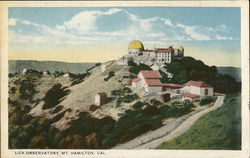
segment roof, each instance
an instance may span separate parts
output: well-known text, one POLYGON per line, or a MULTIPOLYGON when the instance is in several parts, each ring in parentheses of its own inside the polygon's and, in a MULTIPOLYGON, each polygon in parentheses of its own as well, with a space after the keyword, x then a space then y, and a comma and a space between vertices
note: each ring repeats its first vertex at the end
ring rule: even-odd
POLYGON ((135 41, 130 42, 128 48, 129 49, 139 49, 143 50, 144 48, 143 44, 141 44, 143 43, 137 40, 133 40, 135 41))
POLYGON ((147 79, 145 80, 147 85, 150 86, 162 86, 162 84, 160 80, 158 79, 147 79))
POLYGON ((162 83, 162 86, 166 87, 177 88, 182 88, 183 86, 184 85, 170 83, 162 83))
POLYGON ((150 70, 141 70, 140 73, 143 73, 141 74, 145 77, 143 78, 150 79, 158 79, 162 78, 162 77, 158 71, 150 70))
POLYGON ((194 94, 193 94, 184 94, 181 96, 188 98, 197 98, 201 96, 194 94))
POLYGON ((141 51, 142 53, 147 52, 155 52, 155 50, 145 50, 141 51))
POLYGON ((135 78, 130 80, 132 81, 130 82, 137 82, 141 80, 140 78, 135 78))
POLYGON ((186 83, 183 85, 188 86, 194 86, 203 88, 207 87, 205 88, 213 88, 213 87, 202 81, 190 81, 186 83))
POLYGON ((104 92, 100 92, 95 95, 106 96, 108 95, 104 92))

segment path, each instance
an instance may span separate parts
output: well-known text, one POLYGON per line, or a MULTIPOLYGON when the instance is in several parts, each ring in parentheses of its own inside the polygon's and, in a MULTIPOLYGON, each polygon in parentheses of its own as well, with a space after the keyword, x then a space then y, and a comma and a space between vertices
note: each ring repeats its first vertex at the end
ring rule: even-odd
POLYGON ((171 139, 181 135, 185 132, 202 116, 208 113, 209 112, 214 110, 218 108, 223 105, 224 96, 218 96, 218 97, 215 103, 212 107, 205 109, 203 107, 199 107, 196 111, 194 111, 189 114, 176 119, 172 118, 164 122, 164 126, 156 130, 149 132, 130 141, 123 144, 119 144, 112 149, 154 149, 156 148, 163 143, 171 139))

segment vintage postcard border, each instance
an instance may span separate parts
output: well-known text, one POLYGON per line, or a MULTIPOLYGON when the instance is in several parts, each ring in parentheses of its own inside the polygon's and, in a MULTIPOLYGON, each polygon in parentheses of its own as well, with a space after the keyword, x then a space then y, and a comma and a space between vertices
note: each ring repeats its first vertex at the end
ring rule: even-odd
POLYGON ((62 155, 61 151, 70 151, 68 150, 9 150, 8 147, 8 7, 69 7, 114 6, 184 6, 189 7, 193 6, 198 7, 241 7, 241 57, 242 79, 242 150, 238 151, 232 151, 224 150, 220 151, 210 150, 177 150, 179 151, 171 150, 80 150, 83 151, 92 151, 96 152, 103 151, 105 155, 82 155, 78 157, 106 157, 110 158, 115 157, 182 157, 222 157, 229 158, 227 157, 235 158, 248 157, 249 153, 249 105, 249 20, 249 10, 247 1, 224 1, 220 2, 216 1, 211 1, 207 2, 201 1, 194 1, 190 2, 186 1, 181 2, 175 1, 168 2, 160 1, 155 2, 149 1, 142 2, 140 1, 119 1, 117 2, 113 1, 103 2, 99 1, 71 2, 48 2, 44 1, 40 2, 0 2, 1 26, 0 24, 1 33, 0 31, 1 39, 1 104, 1 157, 5 158, 12 157, 10 158, 19 157, 77 157, 75 156, 62 155), (28 154, 20 155, 16 154, 15 151, 59 151, 60 155, 26 155, 28 154))

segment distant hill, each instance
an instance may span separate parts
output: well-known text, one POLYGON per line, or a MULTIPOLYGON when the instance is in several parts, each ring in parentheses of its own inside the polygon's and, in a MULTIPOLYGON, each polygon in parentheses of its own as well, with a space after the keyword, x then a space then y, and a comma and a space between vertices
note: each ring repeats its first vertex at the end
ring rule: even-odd
POLYGON ((9 60, 9 73, 22 72, 23 69, 34 69, 40 71, 44 70, 48 70, 51 72, 57 71, 61 71, 65 72, 68 71, 72 73, 83 73, 88 69, 92 67, 95 63, 70 63, 66 62, 50 61, 44 61, 26 60, 9 60))
POLYGON ((217 67, 218 72, 220 73, 229 75, 233 77, 238 81, 241 81, 241 69, 240 68, 232 67, 217 67))

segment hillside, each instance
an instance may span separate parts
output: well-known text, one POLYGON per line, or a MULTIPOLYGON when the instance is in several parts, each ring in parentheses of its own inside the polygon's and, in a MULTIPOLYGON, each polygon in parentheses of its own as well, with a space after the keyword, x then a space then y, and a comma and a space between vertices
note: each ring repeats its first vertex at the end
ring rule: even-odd
POLYGON ((94 65, 96 63, 73 63, 54 61, 44 61, 26 60, 9 60, 9 73, 22 72, 23 69, 33 69, 39 71, 45 70, 49 70, 50 72, 59 71, 67 72, 68 71, 72 73, 85 73, 87 69, 88 69, 94 65))
POLYGON ((241 81, 241 69, 240 68, 232 67, 217 67, 218 72, 222 74, 226 74, 229 75, 233 77, 239 82, 241 81))
POLYGON ((215 91, 221 93, 227 93, 225 94, 239 92, 241 86, 239 82, 237 82, 235 78, 226 74, 222 74, 218 72, 218 70, 216 66, 209 66, 205 64, 200 60, 197 60, 191 57, 184 57, 184 58, 176 60, 168 64, 164 67, 167 71, 173 74, 175 76, 172 78, 168 78, 167 75, 162 72, 160 73, 164 76, 163 81, 164 82, 169 82, 174 83, 183 84, 191 80, 198 81, 203 81, 214 87, 215 91))
POLYGON ((234 95, 227 95, 224 101, 224 105, 219 109, 208 114, 199 119, 187 132, 180 136, 170 141, 165 143, 158 147, 160 149, 200 149, 205 150, 203 149, 218 150, 216 149, 241 150, 241 103, 240 94, 236 94, 234 95))
MULTIPOLYGON (((164 119, 173 118, 178 118, 188 114, 200 107, 198 102, 194 103, 172 103, 166 104, 161 101, 160 96, 152 94, 148 95, 144 90, 132 87, 130 80, 141 70, 150 70, 151 68, 144 64, 137 64, 130 61, 129 66, 117 64, 117 61, 111 61, 104 63, 95 65, 82 74, 73 74, 66 76, 57 72, 46 75, 33 70, 23 74, 9 74, 9 127, 10 139, 9 148, 14 149, 37 148, 42 149, 46 148, 73 149, 100 149, 111 148, 116 145, 133 139, 147 132, 155 130, 163 126, 164 119), (107 93, 108 97, 106 104, 102 106, 96 106, 94 101, 95 93, 103 92, 107 93), (20 137, 20 135, 25 135, 25 137, 20 137)), ((209 67, 202 62, 186 56, 183 60, 179 60, 167 65, 168 71, 176 71, 175 76, 171 82, 181 83, 191 79, 198 79, 211 81, 211 79, 217 79, 225 85, 220 87, 222 91, 229 87, 238 84, 232 77, 218 73, 216 67, 209 67)), ((163 80, 169 80, 163 74, 163 80)), ((218 86, 217 82, 211 84, 218 86)))

